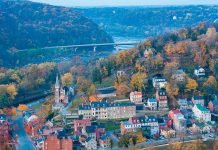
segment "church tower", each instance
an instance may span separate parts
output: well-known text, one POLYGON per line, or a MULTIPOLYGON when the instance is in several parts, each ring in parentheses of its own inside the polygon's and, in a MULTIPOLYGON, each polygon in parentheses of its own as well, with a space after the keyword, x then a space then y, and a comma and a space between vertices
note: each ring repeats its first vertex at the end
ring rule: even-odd
POLYGON ((58 74, 56 77, 55 90, 55 103, 59 103, 60 93, 60 85, 58 77, 58 74))

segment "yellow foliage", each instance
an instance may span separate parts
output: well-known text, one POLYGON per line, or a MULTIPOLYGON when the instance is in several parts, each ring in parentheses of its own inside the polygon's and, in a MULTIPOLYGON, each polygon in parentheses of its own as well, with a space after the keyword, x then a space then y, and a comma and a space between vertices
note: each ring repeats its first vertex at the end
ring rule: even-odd
POLYGON ((215 88, 217 87, 217 82, 215 77, 213 76, 209 76, 208 80, 204 83, 204 86, 211 86, 215 88))
POLYGON ((141 91, 144 86, 144 82, 147 76, 145 73, 137 73, 133 75, 131 81, 130 85, 133 90, 141 91))
POLYGON ((62 83, 62 84, 66 86, 70 86, 71 85, 73 81, 73 77, 71 73, 67 73, 65 74, 61 77, 62 83))
POLYGON ((18 109, 20 111, 27 111, 28 108, 27 105, 23 104, 19 104, 18 109))
POLYGON ((14 99, 17 94, 17 90, 15 85, 11 84, 7 87, 7 92, 12 100, 13 99, 14 99))
POLYGON ((198 84, 194 79, 188 78, 187 81, 186 87, 186 91, 189 91, 194 90, 195 92, 196 88, 197 90, 198 84))

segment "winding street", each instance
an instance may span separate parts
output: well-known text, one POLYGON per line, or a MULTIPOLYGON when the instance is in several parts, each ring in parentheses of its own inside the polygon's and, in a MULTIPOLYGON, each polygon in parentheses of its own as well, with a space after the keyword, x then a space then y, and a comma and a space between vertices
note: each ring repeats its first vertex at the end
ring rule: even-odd
MULTIPOLYGON (((13 120, 15 134, 17 135, 17 140, 18 144, 16 145, 16 149, 19 150, 33 150, 35 149, 34 144, 29 137, 26 132, 24 128, 23 116, 21 115, 19 116, 14 119, 13 120)), ((32 107, 38 105, 39 105, 44 102, 44 99, 40 99, 37 101, 28 103, 27 105, 28 107, 32 107)), ((39 108, 35 108, 35 112, 39 111, 39 108)))
POLYGON ((17 144, 16 149, 21 150, 34 150, 35 148, 34 149, 34 144, 32 142, 29 138, 24 129, 23 117, 21 116, 18 117, 13 120, 13 121, 15 128, 15 134, 17 135, 18 145, 17 144))

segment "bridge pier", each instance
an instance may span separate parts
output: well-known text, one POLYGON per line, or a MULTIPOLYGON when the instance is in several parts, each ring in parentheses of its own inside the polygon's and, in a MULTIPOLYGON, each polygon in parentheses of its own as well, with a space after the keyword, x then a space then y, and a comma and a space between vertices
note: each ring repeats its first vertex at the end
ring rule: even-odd
POLYGON ((97 46, 93 47, 93 51, 95 54, 96 50, 96 47, 97 46))
POLYGON ((119 50, 118 46, 116 44, 115 47, 114 47, 116 52, 120 51, 119 50))
POLYGON ((74 52, 76 52, 78 48, 76 46, 74 49, 74 52))

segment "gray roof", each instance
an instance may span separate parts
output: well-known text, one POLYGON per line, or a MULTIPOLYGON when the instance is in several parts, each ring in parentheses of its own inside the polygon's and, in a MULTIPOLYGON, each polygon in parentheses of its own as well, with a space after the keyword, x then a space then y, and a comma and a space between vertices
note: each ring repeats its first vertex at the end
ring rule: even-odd
POLYGON ((82 104, 83 105, 79 105, 78 108, 80 110, 91 110, 91 106, 90 105, 86 105, 82 104))
POLYGON ((194 96, 193 99, 196 100, 204 100, 204 96, 194 96))

